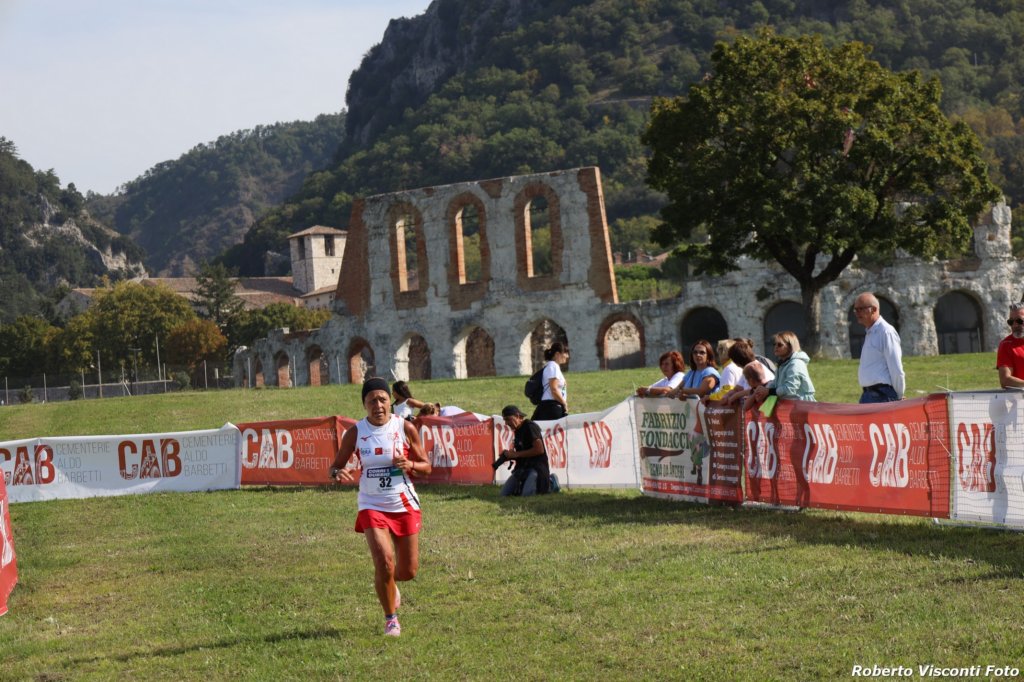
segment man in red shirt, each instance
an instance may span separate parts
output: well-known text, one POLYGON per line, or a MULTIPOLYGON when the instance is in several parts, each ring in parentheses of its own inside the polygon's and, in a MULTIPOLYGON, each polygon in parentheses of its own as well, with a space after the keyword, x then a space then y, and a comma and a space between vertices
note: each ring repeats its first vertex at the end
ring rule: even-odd
POLYGON ((1012 333, 1000 342, 997 351, 997 366, 1001 388, 1011 388, 1024 389, 1024 302, 1011 304, 1009 313, 1008 322, 1012 333))

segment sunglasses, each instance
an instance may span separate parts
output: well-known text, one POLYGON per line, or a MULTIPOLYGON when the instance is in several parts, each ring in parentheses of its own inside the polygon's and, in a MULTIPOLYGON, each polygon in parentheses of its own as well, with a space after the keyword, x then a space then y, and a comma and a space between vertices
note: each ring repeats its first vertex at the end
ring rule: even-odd
POLYGON ((1007 320, 1008 325, 1024 324, 1024 318, 1012 318, 1007 320))

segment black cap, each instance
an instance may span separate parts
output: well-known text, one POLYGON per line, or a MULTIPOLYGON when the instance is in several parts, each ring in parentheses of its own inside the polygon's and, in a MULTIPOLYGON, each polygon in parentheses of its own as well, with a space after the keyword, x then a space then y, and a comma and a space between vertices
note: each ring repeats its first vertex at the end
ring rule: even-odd
POLYGON ((390 395, 389 387, 387 383, 384 379, 377 377, 371 377, 364 382, 362 388, 362 399, 364 402, 367 395, 371 392, 377 390, 382 390, 390 395))
POLYGON ((518 416, 523 417, 527 416, 514 405, 508 405, 502 409, 501 416, 503 417, 518 416))

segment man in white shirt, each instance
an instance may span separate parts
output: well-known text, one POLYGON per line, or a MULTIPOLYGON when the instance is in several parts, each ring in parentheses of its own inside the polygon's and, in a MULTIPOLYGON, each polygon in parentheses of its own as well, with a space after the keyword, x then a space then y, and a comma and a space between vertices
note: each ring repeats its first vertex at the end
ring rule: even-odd
POLYGON ((878 403, 895 401, 903 399, 905 388, 905 375, 902 364, 902 354, 899 333, 881 317, 878 299, 872 293, 863 293, 856 298, 854 310, 858 322, 867 329, 860 359, 858 378, 863 391, 859 403, 878 403))

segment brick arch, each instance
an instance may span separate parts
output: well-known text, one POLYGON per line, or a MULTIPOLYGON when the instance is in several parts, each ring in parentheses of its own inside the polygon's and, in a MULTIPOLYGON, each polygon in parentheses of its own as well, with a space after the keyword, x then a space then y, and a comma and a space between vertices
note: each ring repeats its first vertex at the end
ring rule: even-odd
POLYGON ((426 306, 426 294, 429 284, 429 270, 422 214, 416 206, 406 200, 391 205, 387 214, 388 236, 389 240, 392 284, 396 309, 407 309, 426 306), (407 271, 404 236, 400 241, 398 233, 398 223, 405 215, 411 218, 416 239, 416 261, 415 286, 408 288, 403 285, 413 283, 409 280, 414 274, 407 271))
POLYGON ((487 237, 487 215, 484 204, 473 192, 463 192, 451 200, 447 207, 446 217, 449 239, 449 266, 448 270, 449 304, 453 310, 467 309, 473 301, 481 300, 486 293, 488 284, 491 278, 491 265, 490 248, 487 237), (479 280, 467 281, 465 269, 465 250, 462 229, 462 213, 469 206, 476 210, 478 222, 479 250, 481 271, 479 280))
POLYGON ((265 380, 262 362, 258 355, 255 360, 253 382, 253 387, 265 387, 265 380))
POLYGON ((526 291, 543 291, 557 289, 561 287, 562 259, 564 245, 561 223, 560 201, 557 193, 547 184, 537 181, 529 184, 518 193, 514 201, 514 214, 516 234, 516 274, 518 286, 526 291), (550 227, 550 252, 552 273, 541 276, 532 276, 532 241, 530 231, 528 211, 533 201, 539 197, 545 198, 548 206, 548 216, 550 227))
POLYGON ((482 376, 496 376, 495 356, 495 344, 493 338, 484 328, 477 325, 468 326, 460 335, 453 350, 456 377, 463 378, 482 376))
POLYGON ((290 359, 288 355, 285 351, 279 351, 274 357, 274 361, 277 379, 277 386, 281 388, 286 388, 291 387, 290 366, 290 359))
MULTIPOLYGON (((526 374, 531 374, 544 363, 543 355, 545 350, 555 341, 562 341, 571 351, 572 347, 566 331, 556 322, 549 318, 541 318, 532 323, 527 329, 520 347, 520 365, 526 374)), ((563 372, 569 368, 569 362, 563 368, 563 372)))
POLYGON ((408 381, 427 380, 431 379, 432 371, 431 351, 429 345, 422 335, 415 333, 411 333, 406 335, 399 346, 395 359, 396 375, 400 378, 408 381))
POLYGON ((349 344, 346 355, 349 371, 349 382, 359 384, 372 375, 375 369, 375 355, 372 347, 366 339, 357 336, 349 344))
POLYGON ((319 386, 330 383, 330 377, 329 360, 327 356, 319 345, 313 345, 306 352, 306 359, 308 370, 309 382, 308 386, 319 386))
POLYGON ((646 346, 644 325, 636 316, 628 312, 618 312, 604 319, 598 329, 596 341, 600 369, 620 369, 641 367, 645 366, 645 356, 646 346), (615 336, 616 329, 628 334, 625 325, 631 325, 635 333, 631 338, 623 338, 620 342, 609 336, 615 336))

